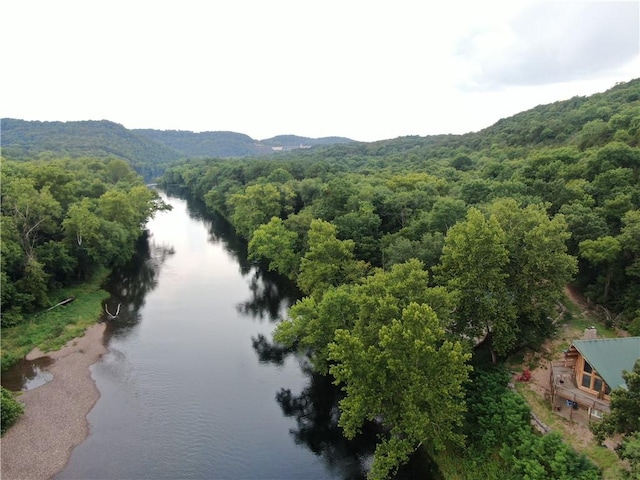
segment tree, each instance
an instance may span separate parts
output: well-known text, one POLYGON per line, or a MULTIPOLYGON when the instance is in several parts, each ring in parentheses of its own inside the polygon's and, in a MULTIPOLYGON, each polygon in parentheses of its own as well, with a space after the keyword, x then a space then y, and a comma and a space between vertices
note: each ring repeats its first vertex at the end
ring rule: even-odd
POLYGON ((389 324, 381 327, 374 342, 370 343, 357 324, 353 330, 336 330, 335 342, 329 346, 330 357, 335 363, 329 368, 337 384, 341 384, 347 396, 340 401, 341 415, 339 423, 348 438, 353 438, 360 430, 364 422, 379 419, 388 431, 388 436, 377 445, 369 478, 381 479, 393 474, 401 464, 407 461, 409 455, 424 443, 439 450, 452 443, 460 443, 462 439, 454 430, 460 424, 464 408, 462 384, 467 380, 470 368, 466 363, 471 356, 464 352, 461 343, 448 341, 443 327, 432 308, 424 304, 411 303, 398 318, 392 319, 389 324))
POLYGON ((367 202, 360 205, 360 209, 335 218, 333 222, 336 225, 338 238, 345 240, 350 239, 355 242, 354 252, 357 258, 367 261, 373 264, 381 264, 381 259, 379 245, 381 218, 375 213, 373 205, 367 202))
POLYGON ((435 230, 444 234, 447 230, 465 217, 467 208, 464 201, 451 197, 440 197, 434 204, 429 215, 429 226, 431 231, 435 230))
POLYGON ((361 325, 360 337, 366 337, 371 341, 377 338, 379 329, 400 316, 403 309, 413 302, 428 304, 434 309, 442 321, 446 321, 448 313, 452 310, 454 301, 450 294, 441 287, 428 288, 429 275, 420 261, 414 259, 405 263, 395 265, 389 270, 376 269, 372 275, 362 279, 356 284, 344 284, 334 288, 328 288, 322 296, 306 297, 291 307, 288 319, 278 325, 275 332, 275 340, 290 347, 297 346, 299 350, 309 355, 314 366, 318 372, 327 374, 329 361, 327 345, 334 340, 335 331, 339 329, 351 330, 358 321, 361 325))
POLYGON ((41 236, 51 235, 57 228, 57 221, 62 213, 60 205, 51 194, 47 186, 37 191, 32 180, 28 178, 12 178, 4 182, 2 209, 7 214, 13 216, 15 225, 20 235, 20 242, 27 257, 34 257, 34 247, 42 240, 41 236))
POLYGON ((249 240, 253 233, 260 225, 268 223, 273 216, 280 217, 291 211, 291 205, 295 194, 289 186, 267 183, 247 186, 244 191, 231 195, 228 202, 233 212, 231 218, 233 224, 240 234, 249 240))
POLYGON ((543 205, 533 203, 521 209, 514 199, 502 199, 494 202, 489 209, 490 215, 496 218, 505 233, 505 246, 508 252, 508 262, 505 266, 505 272, 508 278, 507 289, 516 309, 520 334, 524 338, 539 336, 546 334, 552 326, 549 320, 549 314, 562 296, 564 287, 572 278, 577 269, 576 259, 567 253, 566 241, 571 237, 564 218, 561 214, 550 219, 543 205))
POLYGON ((457 292, 459 303, 455 313, 456 322, 454 329, 470 338, 488 337, 494 363, 497 355, 504 355, 512 348, 516 341, 517 328, 514 300, 509 294, 506 285, 506 268, 509 258, 509 253, 505 245, 506 237, 496 217, 486 218, 477 208, 470 208, 466 219, 450 228, 446 237, 440 266, 436 269, 450 290, 457 292))
POLYGON ((296 251, 296 244, 298 240, 298 235, 294 232, 288 230, 281 219, 277 217, 272 217, 269 223, 263 224, 254 231, 248 246, 249 258, 256 260, 263 259, 269 261, 269 269, 274 270, 292 279, 294 279, 298 271, 300 260, 300 256, 296 251))
POLYGON ((580 256, 584 258, 594 265, 606 265, 606 272, 604 284, 603 301, 606 302, 609 293, 609 289, 615 266, 616 260, 621 251, 622 247, 618 239, 611 236, 605 236, 595 240, 586 239, 579 244, 580 256))
POLYGON ((302 291, 308 294, 320 295, 330 287, 357 280, 363 275, 367 268, 365 263, 355 260, 353 253, 355 245, 353 240, 337 240, 336 235, 336 227, 331 223, 320 220, 312 220, 308 236, 308 250, 302 258, 297 282, 302 291))
POLYGON ((329 345, 334 341, 335 333, 338 329, 351 329, 358 318, 359 307, 351 285, 343 285, 337 288, 331 288, 319 299, 312 297, 306 297, 297 302, 290 308, 288 318, 277 326, 273 336, 275 341, 289 347, 297 347, 298 351, 306 353, 310 360, 315 372, 324 375, 329 373, 329 345))

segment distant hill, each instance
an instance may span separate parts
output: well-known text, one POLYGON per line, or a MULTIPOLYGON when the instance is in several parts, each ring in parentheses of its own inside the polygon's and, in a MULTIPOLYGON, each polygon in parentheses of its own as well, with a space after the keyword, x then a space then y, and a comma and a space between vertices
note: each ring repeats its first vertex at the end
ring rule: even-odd
POLYGON ((620 83, 605 91, 588 96, 576 96, 569 99, 535 107, 531 109, 500 120, 494 124, 476 133, 474 137, 483 139, 483 145, 489 145, 488 141, 501 143, 510 146, 534 145, 539 146, 573 144, 582 149, 603 144, 612 139, 614 132, 622 127, 626 133, 621 133, 616 140, 628 143, 631 139, 626 137, 627 133, 637 139, 629 143, 640 143, 638 127, 640 120, 640 79, 635 79, 628 82, 620 83))
POLYGON ((350 139, 339 137, 328 137, 317 139, 292 135, 283 135, 260 141, 240 133, 222 131, 197 133, 189 131, 140 129, 130 130, 119 124, 107 120, 95 121, 74 121, 66 122, 26 121, 17 119, 3 118, 0 123, 2 154, 6 159, 31 159, 48 155, 76 157, 115 157, 125 159, 140 173, 149 178, 162 172, 167 164, 180 159, 195 158, 221 158, 269 155, 282 151, 321 145, 352 143, 350 139))
POLYGON ((20 160, 37 158, 48 155, 76 157, 117 157, 127 161, 140 173, 146 176, 153 175, 162 170, 161 165, 183 158, 183 154, 161 143, 127 129, 121 125, 107 120, 98 121, 46 122, 4 118, 0 120, 2 155, 7 158, 20 160))
POLYGON ((196 133, 188 131, 140 129, 134 131, 180 152, 187 157, 239 157, 270 154, 281 151, 288 151, 301 148, 308 148, 319 145, 345 144, 355 142, 350 139, 342 137, 336 137, 312 138, 293 135, 282 135, 263 140, 255 140, 247 135, 233 132, 221 131, 196 133))
POLYGON ((271 147, 283 147, 286 149, 302 148, 319 145, 326 145, 355 143, 353 140, 343 137, 339 137, 333 136, 329 137, 315 138, 304 137, 293 135, 281 135, 262 140, 261 144, 267 145, 271 147))
POLYGON ((194 133, 190 131, 170 130, 138 129, 133 132, 180 152, 184 157, 195 158, 218 157, 240 157, 274 153, 269 146, 264 145, 245 134, 223 131, 194 133))

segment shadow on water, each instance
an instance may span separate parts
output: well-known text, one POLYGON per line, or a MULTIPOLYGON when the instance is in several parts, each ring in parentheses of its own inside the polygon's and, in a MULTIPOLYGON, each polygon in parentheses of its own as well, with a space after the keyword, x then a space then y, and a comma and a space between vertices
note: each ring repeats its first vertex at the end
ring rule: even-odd
MULTIPOLYGON (((339 402, 343 395, 341 389, 332 383, 332 378, 314 373, 305 361, 301 359, 301 367, 308 378, 307 386, 297 394, 288 389, 282 389, 276 393, 275 397, 285 416, 295 419, 297 427, 289 431, 296 444, 306 447, 322 460, 328 470, 346 479, 364 479, 372 461, 378 437, 385 434, 378 424, 371 422, 364 425, 361 433, 352 440, 345 439, 341 428, 338 424, 340 414, 339 402)), ((423 479, 441 480, 442 476, 434 462, 421 450, 412 455, 408 463, 402 466, 395 476, 395 480, 423 479)), ((262 334, 252 339, 253 347, 257 354, 260 362, 269 362, 280 366, 286 357, 293 354, 292 350, 268 341, 262 334)))
POLYGON ((137 243, 135 255, 128 263, 113 270, 103 288, 112 295, 103 305, 105 312, 100 320, 107 322, 107 329, 105 333, 105 341, 114 336, 123 336, 141 321, 140 310, 144 305, 146 295, 157 287, 159 273, 162 265, 174 252, 174 247, 155 243, 153 236, 146 230, 137 243))
POLYGON ((220 244, 239 266, 241 274, 249 279, 249 286, 251 293, 251 297, 245 301, 238 304, 237 309, 240 314, 259 320, 279 321, 288 309, 301 295, 294 282, 274 272, 269 271, 264 265, 257 264, 248 260, 248 246, 246 241, 236 233, 232 226, 225 218, 218 214, 209 212, 203 202, 179 191, 173 190, 166 192, 170 199, 172 196, 186 200, 189 214, 192 218, 197 219, 205 224, 209 233, 209 243, 220 244))

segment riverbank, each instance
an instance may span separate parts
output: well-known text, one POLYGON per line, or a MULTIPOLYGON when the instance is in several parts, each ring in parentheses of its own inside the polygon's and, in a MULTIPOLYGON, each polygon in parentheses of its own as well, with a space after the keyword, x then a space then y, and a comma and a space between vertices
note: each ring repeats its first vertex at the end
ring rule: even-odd
POLYGON ((60 348, 72 339, 83 335, 86 329, 94 324, 103 312, 103 301, 109 297, 109 293, 101 288, 110 272, 104 268, 88 281, 63 289, 51 294, 52 304, 73 297, 74 301, 63 306, 25 316, 22 321, 11 327, 3 326, 0 341, 2 357, 1 367, 3 373, 28 354, 34 347, 38 347, 45 351, 52 351, 60 348))
POLYGON ((49 479, 64 468, 74 447, 81 443, 89 433, 88 423, 86 417, 98 399, 99 393, 88 368, 107 352, 103 342, 105 324, 97 324, 88 328, 83 336, 73 339, 59 350, 45 354, 36 348, 26 356, 30 360, 47 355, 55 361, 47 369, 53 376, 52 380, 44 385, 25 392, 16 398, 25 405, 25 413, 5 434, 0 440, 1 460, 1 474, 3 480, 24 479, 36 480, 49 479))

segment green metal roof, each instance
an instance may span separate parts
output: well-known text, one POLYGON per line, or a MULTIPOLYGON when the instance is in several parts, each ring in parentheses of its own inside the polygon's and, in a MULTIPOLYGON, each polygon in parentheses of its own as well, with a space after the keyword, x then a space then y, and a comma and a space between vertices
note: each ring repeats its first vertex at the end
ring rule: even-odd
POLYGON ((575 340, 572 344, 598 373, 612 390, 619 387, 627 388, 626 384, 622 376, 623 370, 632 371, 635 363, 640 357, 640 337, 626 337, 622 338, 618 338, 587 340, 575 340))

